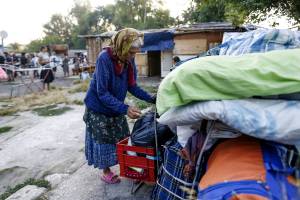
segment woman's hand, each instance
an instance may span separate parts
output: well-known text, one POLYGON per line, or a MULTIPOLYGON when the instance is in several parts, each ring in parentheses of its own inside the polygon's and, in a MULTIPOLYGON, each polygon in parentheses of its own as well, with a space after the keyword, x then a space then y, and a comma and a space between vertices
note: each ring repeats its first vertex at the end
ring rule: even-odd
POLYGON ((132 119, 136 119, 140 117, 141 113, 141 112, 138 108, 130 106, 127 111, 127 116, 132 119))

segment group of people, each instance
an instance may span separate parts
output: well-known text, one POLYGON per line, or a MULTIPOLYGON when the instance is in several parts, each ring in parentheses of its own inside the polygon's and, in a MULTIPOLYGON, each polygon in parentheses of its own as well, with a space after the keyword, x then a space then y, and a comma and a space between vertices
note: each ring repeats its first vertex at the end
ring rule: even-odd
POLYGON ((73 59, 74 68, 73 69, 73 75, 79 75, 80 73, 80 66, 84 67, 83 68, 87 67, 87 59, 86 55, 85 55, 81 53, 77 54, 76 55, 73 59))
MULTIPOLYGON (((33 70, 33 77, 42 79, 43 85, 43 89, 50 89, 50 83, 54 80, 55 74, 57 70, 57 66, 61 65, 64 73, 64 77, 69 76, 69 63, 70 59, 69 59, 67 54, 65 54, 63 60, 56 56, 55 52, 51 52, 47 46, 42 46, 39 53, 28 53, 22 52, 20 56, 18 56, 14 53, 3 52, 5 53, 0 52, 0 64, 4 64, 13 65, 24 69, 27 68, 38 68, 42 67, 41 73, 39 73, 39 70, 33 70)), ((13 81, 18 74, 13 72, 9 70, 5 70, 8 76, 8 81, 13 81)), ((29 74, 28 70, 27 72, 21 72, 21 75, 29 74)))

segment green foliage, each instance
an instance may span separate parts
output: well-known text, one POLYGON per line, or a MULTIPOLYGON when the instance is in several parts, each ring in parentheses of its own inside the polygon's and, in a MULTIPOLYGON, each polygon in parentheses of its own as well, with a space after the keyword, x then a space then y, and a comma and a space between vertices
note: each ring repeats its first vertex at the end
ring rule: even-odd
POLYGON ((41 179, 29 179, 24 182, 24 183, 16 185, 14 188, 8 188, 4 193, 0 195, 0 200, 4 200, 8 198, 8 197, 16 192, 22 188, 28 185, 35 185, 39 187, 43 187, 49 190, 50 188, 51 190, 51 185, 48 181, 41 179))
POLYGON ((183 13, 184 22, 197 23, 197 22, 224 21, 232 22, 233 24, 237 25, 241 24, 245 22, 260 22, 273 17, 287 16, 290 20, 294 20, 296 23, 300 23, 300 0, 276 0, 272 1, 266 0, 242 0, 244 1, 236 0, 192 0, 190 7, 183 13))
POLYGON ((7 126, 3 126, 5 127, 0 127, 0 134, 3 133, 10 131, 13 127, 7 126))
POLYGON ((18 109, 9 107, 8 108, 4 108, 0 109, 0 116, 9 116, 13 115, 18 112, 18 109))
POLYGON ((31 41, 26 47, 25 50, 27 52, 39 52, 41 46, 52 44, 64 44, 64 40, 61 37, 53 35, 48 35, 43 38, 44 39, 39 39, 31 41))
MULTIPOLYGON (((49 36, 55 38, 55 39, 60 38, 61 42, 70 45, 72 45, 72 33, 73 23, 72 23, 70 18, 58 14, 54 14, 48 23, 44 25, 44 32, 49 38, 49 36)), ((50 40, 48 44, 51 44, 52 40, 51 42, 50 40)))
POLYGON ((164 28, 174 25, 175 19, 170 16, 169 10, 163 9, 161 1, 155 1, 161 8, 154 8, 154 4, 152 0, 116 0, 115 4, 106 6, 104 7, 100 7, 97 9, 97 13, 104 27, 109 27, 109 24, 115 26, 117 30, 127 27, 131 27, 139 29, 164 28))
POLYGON ((21 44, 20 44, 16 42, 14 43, 12 43, 8 45, 11 50, 15 52, 20 52, 21 50, 21 44))
POLYGON ((93 10, 88 0, 74 0, 75 3, 68 16, 64 16, 57 14, 53 15, 48 23, 44 24, 44 32, 46 35, 44 38, 35 40, 26 46, 26 52, 37 52, 42 45, 57 44, 68 44, 69 48, 82 49, 86 48, 85 39, 81 38, 78 38, 78 35, 97 34, 101 33, 114 28, 118 30, 122 28, 129 27, 140 29, 165 28, 175 24, 176 20, 170 16, 169 10, 163 9, 163 3, 159 0, 155 0, 156 6, 155 8, 153 0, 115 0, 114 4, 110 4, 105 6, 100 6, 93 10))
POLYGON ((79 100, 75 100, 71 103, 78 105, 83 105, 85 103, 83 101, 79 100))
POLYGON ((90 80, 85 80, 87 81, 83 81, 79 84, 76 84, 76 86, 67 92, 71 94, 76 93, 83 92, 87 92, 89 86, 90 80))
POLYGON ((245 13, 246 11, 249 16, 249 20, 251 21, 258 22, 263 21, 270 17, 275 16, 286 16, 290 19, 295 21, 296 23, 300 23, 300 1, 298 0, 271 0, 273 1, 267 0, 245 0, 241 1, 237 0, 229 0, 229 2, 238 5, 243 8, 244 8, 245 13))
POLYGON ((245 20, 247 16, 245 12, 238 6, 225 0, 201 0, 203 1, 197 0, 199 1, 193 1, 193 2, 189 8, 183 13, 183 17, 185 22, 195 23, 204 22, 222 22, 224 21, 231 22, 236 25, 242 24, 245 20))

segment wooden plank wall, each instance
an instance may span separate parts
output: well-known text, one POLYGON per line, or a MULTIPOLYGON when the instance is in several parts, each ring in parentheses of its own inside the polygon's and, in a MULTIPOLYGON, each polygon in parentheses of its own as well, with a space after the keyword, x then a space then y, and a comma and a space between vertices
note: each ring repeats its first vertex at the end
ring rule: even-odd
POLYGON ((150 74, 149 73, 148 58, 147 53, 137 53, 135 57, 135 62, 138 69, 138 76, 141 76, 146 77, 150 74))
POLYGON ((88 61, 89 65, 94 66, 95 66, 96 60, 99 53, 102 48, 101 44, 101 40, 94 38, 87 38, 87 51, 88 61))
POLYGON ((222 42, 223 32, 203 32, 199 33, 189 33, 177 35, 176 34, 174 38, 175 46, 173 52, 174 55, 196 55, 202 52, 204 52, 208 50, 209 46, 213 46, 210 44, 220 43, 222 42))

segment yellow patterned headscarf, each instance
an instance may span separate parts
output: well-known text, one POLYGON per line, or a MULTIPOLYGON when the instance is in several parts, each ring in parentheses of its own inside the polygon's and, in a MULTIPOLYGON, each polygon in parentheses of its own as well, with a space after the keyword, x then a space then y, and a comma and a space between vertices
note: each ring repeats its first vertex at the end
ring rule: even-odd
POLYGON ((115 53, 120 60, 125 61, 128 55, 128 53, 131 47, 133 42, 137 40, 142 34, 137 31, 136 29, 130 28, 126 28, 119 31, 113 36, 112 41, 112 45, 114 53, 115 53))

